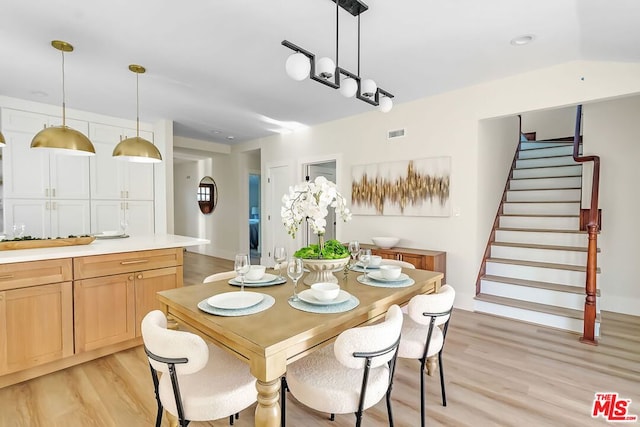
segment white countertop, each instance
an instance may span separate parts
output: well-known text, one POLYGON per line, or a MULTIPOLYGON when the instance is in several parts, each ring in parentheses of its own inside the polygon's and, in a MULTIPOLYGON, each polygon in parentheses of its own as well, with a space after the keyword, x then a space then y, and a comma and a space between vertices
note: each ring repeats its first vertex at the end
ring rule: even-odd
POLYGON ((6 250, 0 251, 0 264, 4 264, 18 262, 77 257, 136 251, 183 247, 200 245, 210 243, 209 240, 176 235, 146 235, 144 236, 132 236, 127 238, 111 239, 98 239, 87 245, 82 245, 47 248, 12 250, 6 250))

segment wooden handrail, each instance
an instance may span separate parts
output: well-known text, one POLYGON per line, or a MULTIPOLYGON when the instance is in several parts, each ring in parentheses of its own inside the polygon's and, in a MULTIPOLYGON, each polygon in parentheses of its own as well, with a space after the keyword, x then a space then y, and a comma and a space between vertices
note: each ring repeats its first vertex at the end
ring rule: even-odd
POLYGON ((597 341, 595 337, 596 305, 596 282, 597 260, 597 236, 599 228, 598 215, 599 180, 600 162, 600 157, 595 155, 587 156, 579 156, 579 147, 581 140, 581 135, 582 105, 578 105, 577 109, 575 130, 573 144, 573 159, 580 163, 589 161, 593 161, 593 169, 590 206, 587 225, 588 235, 587 263, 586 270, 585 291, 586 295, 584 308, 583 335, 579 341, 597 346, 597 341))

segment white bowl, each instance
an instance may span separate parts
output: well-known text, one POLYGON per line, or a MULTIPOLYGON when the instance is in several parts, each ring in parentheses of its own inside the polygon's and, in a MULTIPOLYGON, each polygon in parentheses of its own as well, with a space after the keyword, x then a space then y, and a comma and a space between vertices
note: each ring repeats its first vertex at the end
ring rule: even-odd
POLYGON ((382 261, 382 257, 377 255, 373 255, 370 257, 369 266, 372 267, 379 267, 382 261))
POLYGON ((392 280, 397 279, 400 277, 402 270, 401 266, 395 265, 385 264, 380 266, 380 273, 383 278, 388 280, 392 280))
POLYGON ((401 238, 393 237, 372 237, 371 239, 376 246, 382 249, 389 249, 393 247, 399 243, 400 239, 401 238))
POLYGON ((108 231, 103 231, 101 234, 105 236, 116 236, 120 234, 121 234, 121 232, 116 230, 106 230, 108 231))
POLYGON ((340 287, 337 283, 319 282, 311 285, 312 294, 317 300, 322 301, 331 301, 338 297, 340 291, 340 287))
POLYGON ((265 275, 266 267, 262 265, 252 265, 249 270, 246 274, 245 276, 247 280, 251 280, 253 281, 262 279, 265 275))

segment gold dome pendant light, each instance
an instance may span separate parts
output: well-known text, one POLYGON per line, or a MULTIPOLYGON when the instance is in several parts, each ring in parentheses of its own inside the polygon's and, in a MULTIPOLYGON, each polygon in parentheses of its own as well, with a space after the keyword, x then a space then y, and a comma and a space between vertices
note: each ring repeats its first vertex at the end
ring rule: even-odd
POLYGON ((0 147, 2 147, 6 146, 6 142, 4 137, 0 131, 0 147))
POLYGON ((139 136, 139 97, 138 80, 139 74, 145 73, 146 69, 142 66, 133 64, 129 66, 129 70, 136 73, 136 136, 132 138, 128 138, 120 142, 114 149, 113 156, 121 160, 142 163, 157 163, 162 161, 161 155, 157 147, 152 143, 144 139, 139 136))
POLYGON ((50 45, 62 52, 62 125, 49 127, 44 129, 35 135, 31 143, 31 148, 54 150, 60 154, 86 156, 91 156, 95 155, 95 148, 89 139, 80 132, 71 128, 66 125, 65 100, 64 69, 64 52, 73 52, 73 46, 65 41, 53 40, 50 45))

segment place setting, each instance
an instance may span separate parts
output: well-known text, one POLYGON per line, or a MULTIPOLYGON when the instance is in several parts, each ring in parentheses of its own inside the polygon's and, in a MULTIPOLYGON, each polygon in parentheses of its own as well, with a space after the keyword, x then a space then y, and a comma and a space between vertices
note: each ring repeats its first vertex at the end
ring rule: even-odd
MULTIPOLYGON (((278 274, 266 273, 266 267, 262 265, 251 265, 249 270, 244 277, 244 286, 253 288, 280 285, 286 283, 286 278, 280 275, 278 270, 278 274)), ((233 286, 242 286, 242 280, 239 274, 238 276, 229 280, 228 283, 233 286)))
POLYGON ((292 258, 287 264, 287 273, 294 284, 294 291, 292 296, 288 298, 289 305, 294 308, 303 311, 313 313, 336 313, 345 312, 351 310, 359 305, 359 301, 356 297, 341 289, 337 283, 322 282, 311 284, 310 288, 297 293, 297 283, 304 272, 303 260, 296 258, 292 258))
POLYGON ((358 282, 365 285, 377 287, 407 287, 416 284, 414 280, 406 274, 402 272, 402 266, 382 264, 377 270, 371 271, 357 277, 358 282))
MULTIPOLYGON (((249 258, 247 254, 240 254, 235 257, 234 269, 239 279, 240 291, 227 292, 215 295, 201 301, 197 305, 199 309, 207 313, 215 315, 232 317, 237 316, 243 316, 258 313, 267 309, 274 305, 275 300, 272 296, 262 293, 244 290, 245 284, 247 286, 260 284, 262 283, 255 283, 266 277, 265 266, 251 266, 249 262, 249 258), (254 277, 254 283, 245 283, 245 276, 254 277), (251 267, 263 267, 255 269, 251 267), (253 275, 249 274, 255 270, 253 275)), ((277 277, 273 275, 269 275, 275 277, 270 280, 275 283, 277 277)))

